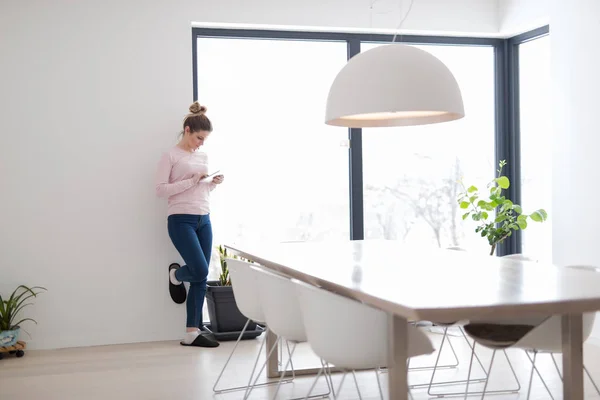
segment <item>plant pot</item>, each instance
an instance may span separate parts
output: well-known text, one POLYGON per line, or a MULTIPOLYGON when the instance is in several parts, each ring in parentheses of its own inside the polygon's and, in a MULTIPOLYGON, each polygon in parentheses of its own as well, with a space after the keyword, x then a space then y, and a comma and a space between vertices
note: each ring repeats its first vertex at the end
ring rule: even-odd
POLYGON ((17 342, 17 340, 19 335, 20 327, 16 327, 12 330, 0 331, 0 347, 5 347, 14 346, 17 342))
MULTIPOLYGON (((216 334, 221 333, 230 333, 242 331, 246 323, 247 319, 238 309, 233 292, 232 286, 221 286, 219 281, 208 281, 206 296, 209 315, 211 326, 210 330, 216 334)), ((254 321, 250 321, 247 328, 247 332, 250 333, 257 330, 257 325, 254 321)))

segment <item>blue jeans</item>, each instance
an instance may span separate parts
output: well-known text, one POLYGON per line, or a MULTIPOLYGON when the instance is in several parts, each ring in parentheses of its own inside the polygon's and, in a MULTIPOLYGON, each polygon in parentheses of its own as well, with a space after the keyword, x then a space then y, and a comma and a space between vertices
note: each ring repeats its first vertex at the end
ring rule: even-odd
POLYGON ((203 308, 206 291, 208 271, 212 247, 212 228, 209 215, 176 214, 168 216, 168 233, 174 245, 186 264, 176 271, 175 276, 180 281, 190 283, 186 304, 187 314, 187 328, 200 327, 202 322, 203 308))

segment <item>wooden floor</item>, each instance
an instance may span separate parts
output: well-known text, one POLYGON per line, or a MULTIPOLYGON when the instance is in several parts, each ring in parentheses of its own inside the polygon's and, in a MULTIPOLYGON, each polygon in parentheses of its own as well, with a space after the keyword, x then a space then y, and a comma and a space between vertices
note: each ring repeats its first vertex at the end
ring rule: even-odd
MULTIPOLYGON (((235 342, 223 342, 219 348, 209 349, 182 347, 176 342, 159 342, 46 351, 30 351, 22 358, 9 357, 0 361, 0 400, 137 400, 161 400, 171 398, 179 400, 230 399, 241 399, 243 391, 214 395, 212 387, 235 342)), ((224 376, 221 384, 226 386, 246 384, 259 347, 263 337, 253 340, 243 341, 224 376)), ((486 396, 493 399, 525 399, 527 395, 530 363, 523 351, 508 351, 521 385, 520 393, 486 396)), ((470 354, 463 337, 454 331, 452 339, 460 362, 459 366, 436 374, 436 381, 466 378, 470 354)), ((488 389, 516 387, 506 360, 501 353, 497 353, 488 389)), ((562 399, 561 381, 549 355, 539 355, 537 365, 556 399, 562 399)), ((278 398, 285 399, 304 396, 313 381, 313 377, 297 377, 295 383, 283 385, 278 398)), ((379 399, 375 372, 369 371, 356 374, 363 399, 379 399)), ((600 382, 600 348, 586 343, 585 360, 589 370, 600 382)), ((298 346, 293 359, 296 367, 315 366, 319 363, 305 343, 298 346)), ((347 376, 339 398, 347 400, 359 398, 352 380, 347 376)), ((431 370, 410 371, 410 385, 428 382, 431 377, 431 370)), ((550 399, 538 377, 534 375, 531 399, 550 399)), ((250 398, 257 400, 266 399, 273 395, 273 387, 255 389, 250 398)), ((427 393, 427 388, 413 388, 414 400, 436 398, 427 393)), ((411 360, 411 367, 433 365, 435 359, 431 357, 411 360)), ((479 348, 478 353, 484 366, 489 367, 491 351, 479 348)), ((434 387, 432 392, 451 391, 464 391, 464 384, 446 387, 434 387)), ((440 363, 447 364, 454 362, 449 347, 445 346, 440 363)), ((586 377, 586 399, 600 399, 586 377)), ((322 378, 313 393, 326 392, 325 382, 322 378)), ((473 378, 483 377, 482 369, 475 365, 473 372, 473 378)), ((387 378, 385 371, 379 374, 384 391, 387 378)), ((336 387, 342 376, 335 373, 333 377, 336 387)), ((439 342, 441 335, 432 333, 432 340, 439 342)), ((471 384, 472 390, 481 390, 481 384, 471 384)), ((357 331, 357 335, 368 337, 366 333, 357 331)))

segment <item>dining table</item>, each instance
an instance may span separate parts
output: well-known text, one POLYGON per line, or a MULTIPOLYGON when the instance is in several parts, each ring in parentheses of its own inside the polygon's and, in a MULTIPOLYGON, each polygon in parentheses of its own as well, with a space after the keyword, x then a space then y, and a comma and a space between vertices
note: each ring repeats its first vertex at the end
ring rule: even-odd
MULTIPOLYGON (((421 321, 444 322, 560 315, 562 324, 563 399, 584 400, 583 371, 583 313, 600 311, 600 273, 542 262, 526 261, 493 256, 477 251, 457 251, 430 246, 409 245, 396 240, 332 240, 280 243, 263 241, 225 244, 226 248, 233 254, 290 277, 355 300, 385 312, 388 316, 388 381, 389 399, 404 400, 408 399, 407 366, 407 328, 409 322, 421 321)), ((280 373, 277 354, 273 352, 267 363, 268 377, 276 377, 280 373)), ((276 336, 268 334, 266 350, 276 342, 276 336)), ((296 373, 315 373, 311 370, 296 373)))

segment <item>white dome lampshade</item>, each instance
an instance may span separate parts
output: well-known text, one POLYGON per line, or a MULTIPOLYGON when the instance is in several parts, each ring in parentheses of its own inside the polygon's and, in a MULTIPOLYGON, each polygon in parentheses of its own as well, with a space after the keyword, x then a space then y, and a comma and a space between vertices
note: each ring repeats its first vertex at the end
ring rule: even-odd
POLYGON ((438 59, 429 53, 413 46, 398 44, 391 44, 374 48, 358 54, 351 59, 338 74, 331 86, 326 105, 326 125, 361 128, 366 127, 383 127, 421 125, 452 121, 464 117, 464 107, 459 86, 450 70, 438 59))

